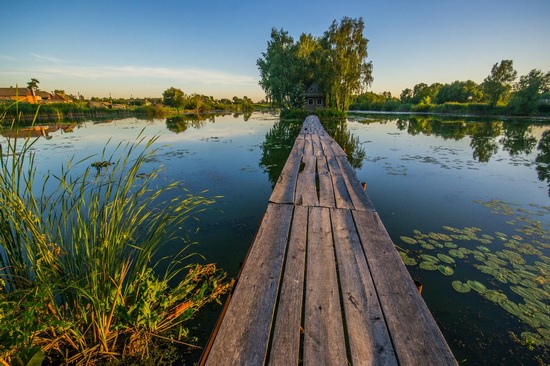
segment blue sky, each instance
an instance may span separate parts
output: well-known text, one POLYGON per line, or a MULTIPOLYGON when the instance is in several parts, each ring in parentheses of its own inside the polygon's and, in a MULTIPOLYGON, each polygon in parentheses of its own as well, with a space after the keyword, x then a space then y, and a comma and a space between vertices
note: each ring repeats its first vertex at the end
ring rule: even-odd
POLYGON ((403 89, 419 83, 448 82, 471 79, 479 83, 488 75, 493 64, 504 59, 512 59, 520 76, 535 68, 550 72, 550 0, 460 0, 374 1, 366 0, 266 1, 124 0, 4 2, 0 15, 0 86, 25 85, 33 77, 38 79, 42 90, 63 89, 73 95, 127 97, 160 97, 165 89, 174 86, 189 94, 194 92, 219 98, 246 95, 255 100, 263 99, 264 93, 258 84, 259 76, 256 61, 266 49, 272 27, 285 29, 297 40, 302 32, 320 37, 333 21, 346 16, 365 19, 365 37, 369 39, 368 52, 374 67, 374 82, 371 89, 376 92, 390 91, 397 96, 403 89))

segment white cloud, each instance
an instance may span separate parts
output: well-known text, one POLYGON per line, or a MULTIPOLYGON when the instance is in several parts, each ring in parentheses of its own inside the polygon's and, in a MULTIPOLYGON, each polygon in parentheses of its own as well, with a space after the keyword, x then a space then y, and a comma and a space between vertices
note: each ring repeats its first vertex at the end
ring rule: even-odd
POLYGON ((18 60, 14 57, 6 55, 0 54, 0 60, 7 61, 14 61, 14 62, 18 60))
MULTIPOLYGON (((193 68, 167 68, 135 66, 130 65, 117 67, 115 66, 91 66, 51 65, 42 65, 18 70, 27 74, 38 75, 46 75, 54 77, 90 79, 101 79, 118 80, 128 78, 135 79, 148 79, 152 78, 161 79, 166 79, 197 84, 238 85, 248 85, 257 84, 257 80, 253 77, 245 75, 235 74, 222 71, 193 68)), ((46 60, 46 57, 41 57, 42 60, 46 60)))
POLYGON ((30 53, 30 55, 37 59, 41 61, 52 63, 61 64, 59 63, 64 63, 67 62, 63 60, 58 58, 42 55, 41 55, 34 53, 30 53))

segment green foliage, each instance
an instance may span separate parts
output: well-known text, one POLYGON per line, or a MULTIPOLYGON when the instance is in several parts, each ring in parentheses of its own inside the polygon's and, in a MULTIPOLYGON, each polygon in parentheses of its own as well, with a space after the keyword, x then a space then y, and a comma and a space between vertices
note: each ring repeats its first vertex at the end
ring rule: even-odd
POLYGON ((320 41, 323 51, 321 62, 321 72, 320 85, 328 93, 327 105, 334 107, 341 111, 347 111, 353 94, 358 93, 363 88, 372 84, 372 62, 366 62, 368 41, 363 35, 364 23, 362 18, 356 19, 344 17, 339 24, 335 20, 324 34, 320 41))
POLYGON ((31 81, 27 83, 27 86, 29 89, 36 90, 38 89, 38 85, 40 82, 35 78, 31 78, 31 81))
POLYGON ((489 104, 494 107, 500 102, 506 103, 512 89, 512 84, 517 76, 517 72, 513 68, 513 60, 503 60, 499 63, 494 63, 491 73, 484 81, 482 85, 483 91, 486 99, 489 104))
POLYGON ((435 98, 435 103, 440 104, 451 102, 460 103, 477 102, 481 101, 483 97, 483 93, 480 88, 476 83, 471 80, 463 81, 458 81, 458 80, 450 84, 445 84, 441 86, 435 98))
POLYGON ((509 106, 514 114, 528 115, 537 112, 540 102, 542 94, 546 92, 550 89, 550 71, 545 74, 540 70, 532 69, 527 75, 521 76, 519 81, 516 86, 516 92, 512 95, 509 106))
POLYGON ((368 40, 363 36, 364 24, 362 18, 356 19, 344 17, 339 24, 335 20, 322 37, 316 38, 308 34, 302 34, 297 43, 286 31, 273 28, 271 34, 271 39, 268 43, 267 49, 257 61, 257 65, 260 72, 260 84, 267 96, 277 107, 282 109, 295 108, 304 104, 301 95, 307 86, 315 82, 324 90, 327 95, 328 105, 341 111, 346 111, 353 95, 372 83, 372 63, 366 61, 368 40))
POLYGON ((188 98, 185 95, 181 90, 177 88, 171 87, 163 92, 163 104, 169 107, 172 107, 179 111, 179 109, 183 107, 186 103, 188 98))
POLYGON ((296 119, 302 121, 309 115, 310 115, 310 111, 309 111, 305 109, 285 109, 280 111, 280 119, 283 120, 294 120, 296 119))
POLYGON ((16 362, 38 362, 39 350, 26 359, 26 354, 37 347, 47 351, 49 357, 69 363, 88 363, 122 354, 144 358, 156 339, 168 339, 178 342, 184 341, 189 333, 183 324, 205 304, 218 299, 232 284, 225 282, 225 274, 212 265, 190 265, 184 268, 181 261, 188 258, 186 240, 177 236, 173 228, 182 226, 184 222, 206 208, 214 200, 189 194, 166 199, 169 193, 183 191, 176 182, 159 189, 155 188, 158 169, 147 175, 139 174, 144 164, 155 151, 151 148, 157 138, 146 141, 140 134, 134 143, 118 144, 111 155, 106 155, 107 147, 97 161, 111 162, 104 169, 90 167, 89 158, 78 162, 69 161, 62 169, 60 174, 46 173, 43 185, 37 184, 33 147, 34 140, 9 139, 0 152, 0 326, 0 360, 16 362), (160 245, 181 245, 179 254, 173 258, 164 273, 154 273, 152 259, 160 245), (186 272, 184 279, 173 288, 168 283, 186 272))
POLYGON ((287 31, 272 28, 270 41, 268 41, 267 51, 262 53, 262 58, 257 59, 257 65, 260 72, 260 85, 264 90, 268 99, 274 102, 277 107, 283 109, 291 108, 290 99, 294 87, 303 81, 300 72, 302 68, 302 60, 298 55, 299 48, 295 43, 293 38, 289 35, 287 31))

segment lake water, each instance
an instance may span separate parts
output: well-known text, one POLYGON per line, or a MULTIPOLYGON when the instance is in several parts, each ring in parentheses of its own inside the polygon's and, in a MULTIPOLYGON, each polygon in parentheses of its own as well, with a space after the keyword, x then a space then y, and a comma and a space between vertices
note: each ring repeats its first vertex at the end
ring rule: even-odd
MULTIPOLYGON (((458 360, 470 364, 538 364, 537 358, 548 363, 550 336, 550 202, 549 193, 550 171, 550 132, 550 125, 529 121, 475 120, 471 118, 448 118, 420 116, 356 114, 344 121, 329 124, 325 127, 347 151, 360 181, 367 182, 367 191, 394 242, 399 248, 412 276, 424 284, 423 296, 458 360)), ((40 138, 35 145, 40 173, 59 170, 61 165, 74 156, 75 160, 101 152, 106 142, 112 147, 121 141, 135 140, 142 129, 145 136, 159 136, 156 152, 145 168, 164 167, 158 184, 179 180, 191 193, 222 197, 210 209, 199 216, 200 222, 176 230, 188 232, 191 240, 200 243, 191 249, 225 269, 231 276, 235 276, 253 239, 275 182, 293 144, 301 122, 280 122, 278 116, 266 113, 255 113, 250 116, 226 116, 161 119, 149 121, 133 118, 111 121, 81 123, 70 132, 60 130, 49 133, 50 139, 40 138)), ((201 342, 205 342, 220 308, 210 308, 194 322, 201 342)), ((172 254, 174 249, 167 245, 159 255, 172 254)))

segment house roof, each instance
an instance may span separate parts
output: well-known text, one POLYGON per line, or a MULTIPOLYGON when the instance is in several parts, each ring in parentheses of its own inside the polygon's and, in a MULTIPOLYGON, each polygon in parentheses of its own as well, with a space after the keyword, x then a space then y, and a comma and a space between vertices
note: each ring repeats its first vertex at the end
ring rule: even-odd
POLYGON ((304 94, 305 97, 323 97, 326 95, 325 94, 320 88, 317 83, 313 83, 307 88, 304 94))
POLYGON ((26 96, 30 94, 30 90, 28 88, 14 87, 4 87, 0 88, 0 96, 5 97, 9 97, 18 95, 21 96, 26 96))
POLYGON ((53 96, 53 94, 49 92, 45 91, 38 90, 37 92, 36 90, 36 95, 37 95, 44 99, 45 98, 52 98, 53 96))

